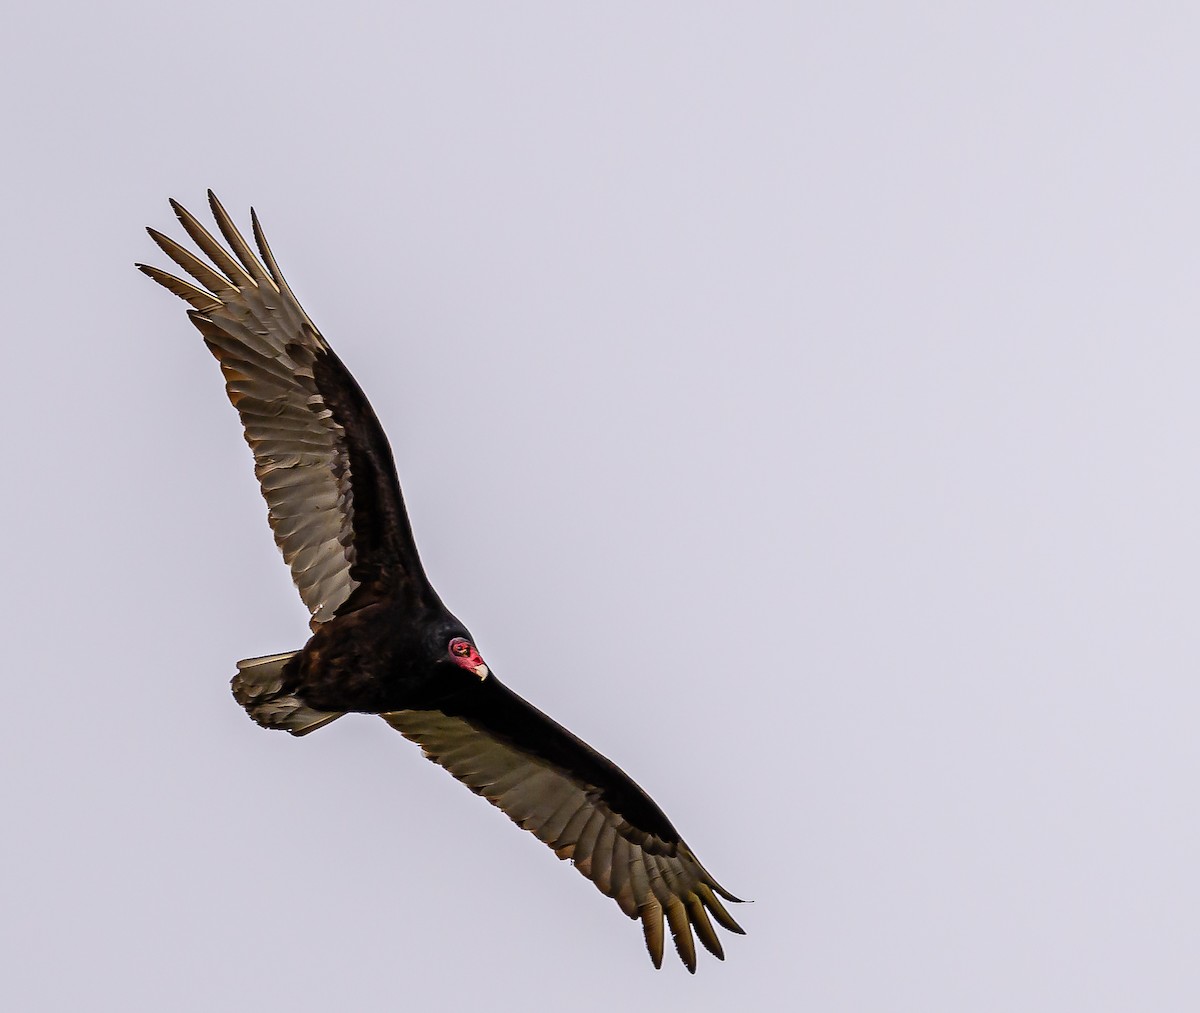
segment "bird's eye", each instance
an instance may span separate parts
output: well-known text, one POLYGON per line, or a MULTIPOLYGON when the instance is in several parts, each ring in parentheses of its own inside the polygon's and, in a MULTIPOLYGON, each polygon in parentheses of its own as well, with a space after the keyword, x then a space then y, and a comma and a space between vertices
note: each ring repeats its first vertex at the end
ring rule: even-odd
POLYGON ((450 652, 458 656, 465 657, 470 653, 471 649, 470 643, 464 639, 460 638, 456 638, 450 645, 450 652))

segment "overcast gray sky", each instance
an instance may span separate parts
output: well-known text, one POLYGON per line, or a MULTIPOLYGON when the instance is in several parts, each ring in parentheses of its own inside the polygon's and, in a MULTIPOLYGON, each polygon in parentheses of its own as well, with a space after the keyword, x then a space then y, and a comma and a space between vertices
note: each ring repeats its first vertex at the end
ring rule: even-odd
POLYGON ((1200 527, 1200 76, 1196 16, 1189 4, 465 4, 118 3, 18 6, 5 15, 2 269, 8 437, 4 773, 0 1005, 16 1010, 801 1009, 823 1012, 1197 1009, 1200 527), (213 361, 176 300, 133 271, 135 259, 163 264, 141 227, 173 233, 168 194, 201 212, 210 185, 242 222, 253 202, 298 297, 365 388, 391 436, 426 568, 502 679, 619 762, 654 795, 718 879, 755 903, 736 912, 749 932, 691 978, 677 962, 652 971, 637 927, 580 877, 374 718, 349 718, 304 740, 256 728, 227 692, 236 659, 301 647, 307 617, 273 545, 241 433, 213 361))

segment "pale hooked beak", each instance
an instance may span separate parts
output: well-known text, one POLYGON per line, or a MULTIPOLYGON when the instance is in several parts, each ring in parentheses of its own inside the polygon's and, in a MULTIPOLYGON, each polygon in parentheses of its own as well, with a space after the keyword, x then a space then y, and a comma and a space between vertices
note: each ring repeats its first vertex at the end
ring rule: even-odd
POLYGON ((449 657, 455 664, 467 671, 472 673, 481 681, 485 680, 490 674, 490 670, 484 662, 477 649, 470 641, 463 637, 459 637, 452 640, 448 646, 449 657))

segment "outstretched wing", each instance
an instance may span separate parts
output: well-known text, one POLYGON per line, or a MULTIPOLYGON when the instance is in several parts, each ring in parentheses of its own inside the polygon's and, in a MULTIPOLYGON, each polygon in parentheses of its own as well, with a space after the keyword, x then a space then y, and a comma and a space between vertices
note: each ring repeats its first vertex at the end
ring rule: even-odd
POLYGON ((681 959, 692 973, 697 963, 692 929, 708 950, 722 960, 724 951, 708 916, 733 933, 744 934, 718 898, 738 902, 710 876, 653 800, 613 763, 489 675, 477 688, 430 710, 406 710, 382 714, 383 718, 465 785, 505 812, 519 826, 535 835, 615 901, 629 918, 640 918, 653 965, 661 967, 665 917, 681 959))
POLYGON ((139 269, 191 305, 189 316, 220 363, 229 398, 238 412, 255 461, 255 471, 269 508, 269 522, 314 626, 386 594, 415 598, 434 594, 421 568, 388 442, 366 397, 298 303, 278 268, 252 209, 252 225, 261 260, 255 256, 213 193, 208 193, 212 213, 229 249, 217 242, 192 215, 172 199, 171 204, 183 227, 211 264, 152 228, 147 231, 161 249, 201 287, 141 263, 139 269))

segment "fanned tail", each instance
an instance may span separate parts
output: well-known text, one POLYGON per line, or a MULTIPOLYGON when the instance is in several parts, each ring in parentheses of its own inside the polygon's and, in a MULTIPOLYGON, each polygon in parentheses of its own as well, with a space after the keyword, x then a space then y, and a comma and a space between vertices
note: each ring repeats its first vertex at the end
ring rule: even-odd
POLYGON ((285 730, 296 736, 301 736, 318 729, 342 716, 343 712, 316 711, 293 693, 286 690, 284 675, 288 663, 301 652, 294 651, 285 653, 243 660, 237 663, 238 671, 231 684, 234 697, 246 710, 253 720, 264 727, 285 730))

